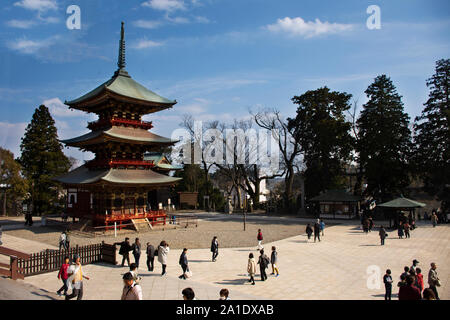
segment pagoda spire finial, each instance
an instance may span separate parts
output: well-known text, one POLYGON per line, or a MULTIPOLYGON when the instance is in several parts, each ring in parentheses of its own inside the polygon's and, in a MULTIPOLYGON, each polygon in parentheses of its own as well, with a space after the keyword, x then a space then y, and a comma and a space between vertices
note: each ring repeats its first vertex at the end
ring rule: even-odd
POLYGON ((118 62, 118 66, 119 70, 122 69, 124 69, 126 65, 125 54, 125 48, 124 29, 124 22, 121 22, 121 34, 119 50, 118 62))

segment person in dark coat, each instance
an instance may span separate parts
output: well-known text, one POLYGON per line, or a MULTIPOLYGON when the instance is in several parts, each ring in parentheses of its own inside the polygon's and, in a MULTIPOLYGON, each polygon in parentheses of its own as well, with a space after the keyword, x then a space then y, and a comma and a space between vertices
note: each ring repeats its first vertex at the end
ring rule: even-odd
POLYGON ((369 231, 369 225, 370 223, 368 219, 365 219, 363 223, 363 230, 365 234, 366 232, 366 235, 369 231))
POLYGON ((216 235, 214 236, 211 243, 212 261, 215 262, 218 255, 218 250, 219 246, 216 235))
POLYGON ((132 252, 135 259, 135 262, 137 266, 138 269, 139 267, 139 262, 141 254, 141 244, 138 237, 137 239, 136 237, 135 242, 132 246, 132 252))
POLYGON ((316 238, 320 241, 318 242, 322 241, 320 239, 320 224, 319 219, 314 225, 314 242, 316 242, 316 238))
POLYGON ((392 285, 393 281, 391 274, 391 270, 387 268, 386 273, 383 278, 383 281, 385 285, 385 300, 391 300, 392 289, 392 285))
POLYGON ((306 229, 307 237, 308 235, 308 240, 310 239, 313 232, 313 230, 310 225, 311 224, 307 224, 306 229))
POLYGON ((260 254, 259 259, 257 264, 261 265, 260 266, 260 268, 261 280, 263 281, 267 280, 266 268, 268 268, 269 263, 270 265, 270 260, 264 252, 264 249, 262 249, 261 251, 260 249, 260 254))
POLYGON ((155 250, 154 246, 149 243, 147 243, 147 247, 146 251, 147 257, 147 267, 150 272, 154 270, 154 264, 155 250))
POLYGON ((116 245, 120 245, 119 254, 123 256, 121 267, 122 266, 123 268, 125 260, 127 261, 129 267, 130 265, 130 263, 129 252, 133 250, 131 245, 130 244, 128 236, 127 238, 126 236, 125 241, 116 243, 113 244, 116 245))
POLYGON ((188 249, 186 248, 184 248, 182 254, 181 254, 179 259, 179 263, 182 268, 183 272, 183 274, 178 277, 181 279, 187 280, 186 279, 186 273, 189 269, 188 264, 187 253, 188 249))
POLYGON ((381 242, 381 245, 384 245, 385 239, 387 235, 387 234, 383 226, 380 226, 379 234, 381 242))
POLYGON ((373 231, 372 230, 374 225, 372 217, 369 217, 369 232, 373 231))
POLYGON ((402 239, 404 234, 404 233, 403 229, 404 230, 403 226, 401 222, 399 222, 398 229, 398 235, 399 239, 402 239))

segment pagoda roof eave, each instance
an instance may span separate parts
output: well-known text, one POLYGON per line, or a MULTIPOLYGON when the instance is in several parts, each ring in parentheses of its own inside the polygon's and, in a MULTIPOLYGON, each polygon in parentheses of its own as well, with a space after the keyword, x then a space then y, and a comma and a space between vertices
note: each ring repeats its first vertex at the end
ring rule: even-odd
POLYGON ((65 140, 59 140, 67 146, 79 147, 100 143, 106 140, 125 143, 143 144, 152 145, 150 144, 167 145, 172 145, 178 142, 178 140, 174 140, 154 134, 146 130, 142 129, 119 127, 114 126, 108 129, 90 132, 81 136, 65 140))
POLYGON ((106 169, 90 170, 84 165, 63 175, 53 179, 67 186, 83 186, 101 184, 136 186, 167 186, 174 185, 182 179, 180 178, 176 178, 164 175, 148 169, 147 170, 131 169, 106 169))
POLYGON ((89 106, 96 105, 100 101, 106 99, 110 96, 119 100, 125 101, 142 105, 159 106, 163 109, 169 108, 176 104, 177 100, 170 100, 159 95, 146 88, 135 81, 129 76, 118 73, 110 79, 86 94, 76 99, 64 103, 72 108, 87 111, 91 111, 89 106))

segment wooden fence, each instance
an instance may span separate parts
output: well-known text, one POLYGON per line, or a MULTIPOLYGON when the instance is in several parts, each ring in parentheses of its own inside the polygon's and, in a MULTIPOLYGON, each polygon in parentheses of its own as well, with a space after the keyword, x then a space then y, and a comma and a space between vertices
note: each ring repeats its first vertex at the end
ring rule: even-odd
POLYGON ((23 270, 19 268, 18 263, 19 258, 27 259, 31 256, 25 253, 4 247, 0 246, 0 254, 10 257, 10 264, 0 263, 0 275, 4 275, 9 277, 14 280, 21 279, 23 280, 24 278, 23 270))
POLYGON ((59 250, 47 249, 47 250, 31 254, 29 258, 25 259, 21 258, 16 259, 21 273, 26 277, 55 271, 58 271, 63 263, 66 256, 72 259, 75 254, 79 255, 81 264, 84 265, 99 262, 104 262, 116 265, 115 256, 116 249, 114 245, 110 245, 103 242, 102 243, 83 246, 77 246, 70 248, 67 250, 59 250))

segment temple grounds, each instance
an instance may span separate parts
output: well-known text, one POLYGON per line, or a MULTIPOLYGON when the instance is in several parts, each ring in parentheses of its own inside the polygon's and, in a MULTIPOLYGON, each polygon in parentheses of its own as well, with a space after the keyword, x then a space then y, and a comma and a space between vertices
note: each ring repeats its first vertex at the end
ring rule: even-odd
MULTIPOLYGON (((449 224, 435 227, 420 221, 416 230, 412 231, 410 239, 398 239, 395 232, 390 232, 385 246, 380 246, 377 232, 365 234, 354 224, 342 222, 338 225, 326 227, 325 235, 320 243, 306 242, 303 225, 307 220, 287 219, 283 224, 291 225, 298 233, 279 240, 264 241, 264 245, 267 249, 274 245, 278 248, 280 276, 276 278, 271 275, 267 282, 256 281, 255 287, 247 283, 246 265, 249 252, 256 254, 254 229, 249 229, 250 240, 242 240, 243 245, 229 248, 221 248, 217 262, 212 262, 209 250, 209 233, 204 241, 208 240, 208 248, 192 249, 188 252, 189 264, 194 276, 186 281, 177 278, 181 271, 177 261, 181 250, 174 245, 169 255, 168 276, 160 277, 161 267, 158 261, 154 272, 147 272, 145 266, 145 254, 141 258, 140 273, 142 277, 141 283, 145 299, 181 299, 181 289, 191 286, 199 299, 217 299, 220 288, 228 288, 232 299, 370 299, 383 299, 384 289, 381 279, 386 268, 392 269, 393 279, 397 282, 404 266, 410 266, 413 259, 418 259, 426 282, 430 262, 436 262, 442 286, 438 289, 441 299, 450 299, 450 264, 449 247, 450 241, 449 224), (371 288, 367 285, 369 277, 373 280, 374 276, 367 273, 369 266, 380 268, 380 275, 375 274, 375 278, 380 280, 380 289, 376 288, 377 282, 369 281, 371 288), (296 220, 297 224, 289 221, 296 220)), ((92 278, 85 282, 84 299, 120 299, 122 284, 121 276, 129 268, 102 264, 84 266, 84 272, 92 278)), ((28 277, 23 281, 16 281, 39 288, 36 298, 55 297, 54 292, 62 285, 56 278, 57 272, 28 277)), ((54 248, 47 244, 34 240, 17 238, 8 231, 4 233, 4 241, 16 249, 31 248, 35 251, 39 248, 54 248)), ((276 224, 270 222, 280 218, 258 217, 261 228, 266 231, 265 237, 270 237, 268 227, 276 224)), ((215 220, 224 220, 221 216, 208 215, 199 225, 213 226, 215 220)), ((195 229, 177 230, 181 237, 195 229)), ((393 299, 397 298, 398 289, 394 286, 393 299)), ((246 227, 258 229, 256 224, 246 227)), ((190 233, 193 239, 195 233, 190 233)))

